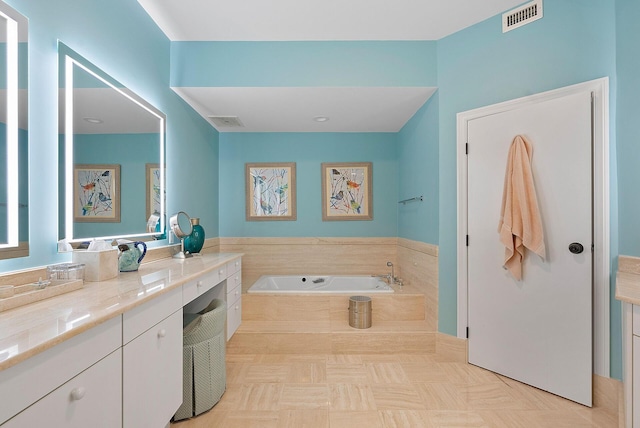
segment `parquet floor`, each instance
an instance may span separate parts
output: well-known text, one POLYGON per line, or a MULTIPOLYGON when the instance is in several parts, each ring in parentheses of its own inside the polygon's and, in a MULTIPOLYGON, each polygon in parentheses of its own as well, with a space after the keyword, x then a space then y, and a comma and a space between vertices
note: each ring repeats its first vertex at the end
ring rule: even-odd
POLYGON ((219 403, 211 410, 193 419, 171 424, 175 428, 203 428, 208 427, 241 428, 361 428, 480 427, 516 428, 521 427, 618 427, 618 410, 615 400, 616 388, 604 389, 602 396, 596 398, 597 406, 591 409, 465 363, 458 353, 440 352, 421 355, 399 353, 391 354, 229 354, 227 360, 227 390, 219 403))

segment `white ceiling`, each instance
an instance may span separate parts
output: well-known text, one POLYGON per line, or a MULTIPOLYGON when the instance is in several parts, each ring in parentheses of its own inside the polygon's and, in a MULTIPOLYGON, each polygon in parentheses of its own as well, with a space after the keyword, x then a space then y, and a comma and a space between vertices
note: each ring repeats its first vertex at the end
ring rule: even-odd
POLYGON ((329 0, 319 1, 297 0, 252 0, 232 1, 210 0, 137 0, 172 41, 211 41, 362 40, 437 40, 523 3, 523 0, 329 0))
MULTIPOLYGON (((285 41, 416 40, 436 40, 522 4, 523 0, 327 0, 322 2, 302 0, 244 0, 240 1, 200 0, 137 0, 172 41, 285 41)), ((199 87, 173 89, 203 116, 239 116, 245 128, 216 128, 222 132, 395 132, 403 126, 433 93, 436 88, 422 87, 297 88, 199 87), (312 121, 313 116, 325 115, 331 119, 323 124, 312 121)))
POLYGON ((217 127, 221 132, 398 132, 405 124, 437 89, 429 87, 233 87, 209 87, 201 88, 181 87, 173 89, 193 106, 203 117, 213 116, 237 116, 245 127, 237 128, 217 127), (318 116, 330 118, 325 122, 318 122, 312 119, 318 116))

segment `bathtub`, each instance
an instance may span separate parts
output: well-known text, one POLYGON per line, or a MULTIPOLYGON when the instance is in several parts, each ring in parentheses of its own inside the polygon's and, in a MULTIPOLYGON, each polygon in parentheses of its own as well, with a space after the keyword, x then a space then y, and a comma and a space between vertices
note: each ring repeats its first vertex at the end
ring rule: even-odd
POLYGON ((248 289, 247 293, 349 293, 353 294, 362 293, 392 293, 395 291, 383 279, 369 276, 330 276, 305 275, 301 276, 262 276, 248 289))

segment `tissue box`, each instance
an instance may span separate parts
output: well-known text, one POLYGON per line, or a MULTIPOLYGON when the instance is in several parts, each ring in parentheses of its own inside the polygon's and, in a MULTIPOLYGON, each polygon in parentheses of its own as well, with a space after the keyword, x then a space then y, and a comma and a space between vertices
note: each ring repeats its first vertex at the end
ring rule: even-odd
POLYGON ((74 250, 72 258, 74 263, 81 263, 85 264, 84 280, 91 282, 103 281, 114 278, 118 276, 118 249, 111 249, 109 250, 96 251, 84 250, 74 250))

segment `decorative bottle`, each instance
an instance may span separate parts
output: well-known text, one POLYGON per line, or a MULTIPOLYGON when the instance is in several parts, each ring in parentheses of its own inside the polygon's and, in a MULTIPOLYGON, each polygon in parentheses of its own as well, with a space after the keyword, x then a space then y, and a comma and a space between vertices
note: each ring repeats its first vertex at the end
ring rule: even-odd
POLYGON ((204 243, 205 237, 205 232, 203 228, 199 222, 199 218, 191 217, 192 229, 192 233, 184 239, 184 249, 190 253, 198 253, 202 248, 204 243))

